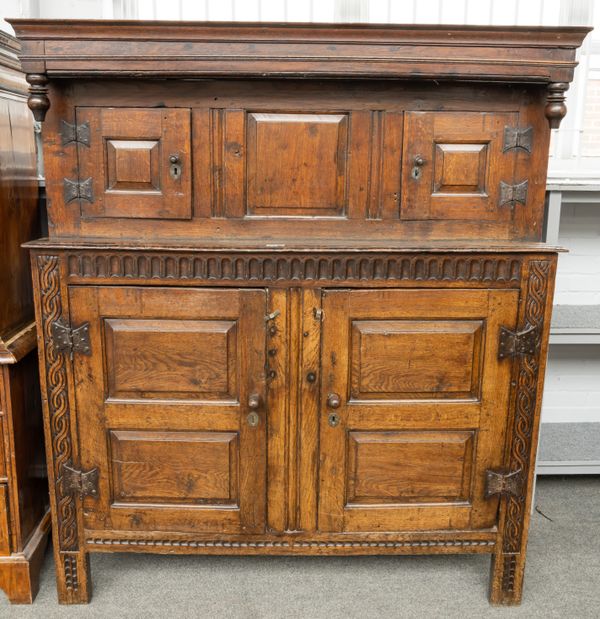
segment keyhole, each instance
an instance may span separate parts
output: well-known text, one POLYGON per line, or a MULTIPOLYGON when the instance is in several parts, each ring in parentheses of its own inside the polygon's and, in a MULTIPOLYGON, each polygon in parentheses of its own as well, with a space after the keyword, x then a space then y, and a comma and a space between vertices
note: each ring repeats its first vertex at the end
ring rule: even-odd
POLYGON ((421 174, 421 168, 418 166, 414 166, 411 173, 412 177, 414 180, 418 180, 420 178, 421 174))
POLYGON ((181 166, 176 163, 172 163, 170 167, 170 173, 171 177, 175 180, 179 180, 181 173, 181 166))

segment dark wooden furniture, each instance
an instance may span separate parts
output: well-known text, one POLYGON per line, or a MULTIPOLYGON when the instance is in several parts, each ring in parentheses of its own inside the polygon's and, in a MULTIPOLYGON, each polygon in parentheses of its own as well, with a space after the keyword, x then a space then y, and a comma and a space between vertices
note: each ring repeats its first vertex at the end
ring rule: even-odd
POLYGON ((16 55, 20 47, 16 39, 0 31, 0 586, 13 603, 31 603, 37 592, 39 571, 47 541, 50 524, 47 482, 45 478, 44 451, 32 287, 27 250, 20 247, 21 243, 40 236, 40 219, 38 211, 38 186, 33 119, 27 105, 27 85, 16 55))
POLYGON ((510 604, 521 600, 533 470, 557 250, 541 243, 549 134, 566 112, 564 96, 586 28, 486 28, 30 21, 14 20, 31 89, 29 105, 44 126, 50 238, 31 244, 35 284, 59 597, 63 603, 86 602, 91 594, 87 554, 96 551, 235 554, 346 554, 492 553, 491 602, 510 604))

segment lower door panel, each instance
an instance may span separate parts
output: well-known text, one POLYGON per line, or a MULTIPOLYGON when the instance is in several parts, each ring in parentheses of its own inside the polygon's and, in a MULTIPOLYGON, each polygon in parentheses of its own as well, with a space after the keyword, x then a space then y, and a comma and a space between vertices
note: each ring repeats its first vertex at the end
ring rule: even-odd
POLYGON ((75 355, 74 360, 81 459, 84 470, 99 469, 99 494, 85 502, 85 528, 139 531, 184 531, 226 533, 263 533, 266 514, 266 426, 264 364, 266 292, 262 290, 167 289, 132 287, 73 287, 69 290, 72 324, 90 323, 91 355, 75 355), (247 422, 252 411, 252 423, 247 422))
POLYGON ((320 434, 319 529, 323 531, 389 531, 491 528, 496 522, 498 501, 484 499, 485 469, 501 467, 509 396, 510 362, 498 360, 498 336, 500 325, 514 329, 517 316, 518 291, 505 290, 342 290, 323 292, 322 384, 320 434))

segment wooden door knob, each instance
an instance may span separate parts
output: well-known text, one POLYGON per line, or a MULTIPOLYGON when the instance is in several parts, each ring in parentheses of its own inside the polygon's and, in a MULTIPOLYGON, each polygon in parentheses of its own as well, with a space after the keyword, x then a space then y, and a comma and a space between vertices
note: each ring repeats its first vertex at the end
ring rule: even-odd
POLYGON ((248 401, 248 408, 251 410, 257 410, 260 408, 262 401, 260 394, 254 394, 250 395, 248 401))
POLYGON ((341 400, 339 395, 335 393, 332 393, 328 395, 327 402, 327 406, 330 408, 335 409, 339 408, 341 404, 341 400))

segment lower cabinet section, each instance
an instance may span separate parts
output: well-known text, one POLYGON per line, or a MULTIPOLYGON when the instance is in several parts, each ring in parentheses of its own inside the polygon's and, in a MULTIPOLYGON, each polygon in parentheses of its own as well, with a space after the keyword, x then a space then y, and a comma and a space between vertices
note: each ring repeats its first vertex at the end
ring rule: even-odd
POLYGON ((116 551, 300 554, 359 554, 481 552, 494 554, 491 601, 514 604, 520 597, 539 401, 538 386, 544 361, 552 259, 519 262, 523 279, 453 280, 438 286, 389 286, 290 285, 274 287, 259 279, 248 286, 192 286, 183 278, 166 281, 130 281, 116 274, 91 282, 65 273, 61 256, 38 256, 38 316, 44 336, 45 382, 51 458, 54 529, 60 600, 73 603, 89 599, 87 552, 116 551), (62 318, 50 312, 60 294, 62 318), (54 429, 68 428, 65 442, 54 429), (53 283, 63 273, 65 285, 53 283))
MULTIPOLYGON (((97 470, 98 490, 86 504, 85 525, 91 529, 151 530, 229 533, 264 533, 266 520, 267 414, 267 357, 285 352, 267 347, 267 290, 80 287, 72 286, 69 293, 72 322, 88 325, 90 354, 73 357, 80 434, 81 463, 84 470, 97 470)), ((516 328, 518 292, 513 290, 323 290, 322 310, 320 361, 314 368, 315 381, 321 376, 318 454, 318 531, 386 532, 455 529, 490 529, 497 523, 498 497, 485 498, 486 470, 502 467, 509 398, 510 364, 498 359, 499 328, 516 328)), ((284 328, 274 316, 270 329, 284 328)), ((299 429, 296 441, 305 439, 299 429)))

